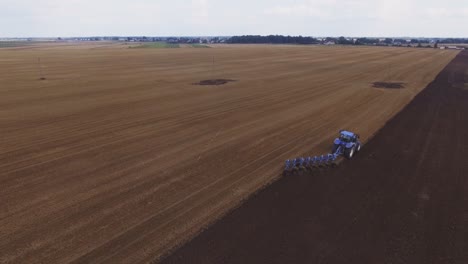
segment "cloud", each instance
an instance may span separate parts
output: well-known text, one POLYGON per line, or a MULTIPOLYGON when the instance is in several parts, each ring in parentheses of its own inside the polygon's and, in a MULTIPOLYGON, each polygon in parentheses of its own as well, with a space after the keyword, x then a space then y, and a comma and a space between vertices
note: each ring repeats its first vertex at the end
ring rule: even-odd
MULTIPOLYGON (((3 19, 7 20, 6 24, 11 24, 14 28, 9 28, 10 32, 5 35, 16 36, 50 36, 117 35, 121 32, 125 32, 125 34, 136 35, 157 27, 161 25, 162 21, 160 16, 162 8, 160 4, 154 1, 136 0, 129 4, 128 1, 118 0, 102 0, 98 1, 90 0, 48 0, 44 1, 20 0, 13 1, 5 0, 0 1, 9 1, 8 5, 11 10, 7 13, 14 12, 15 16, 7 19, 2 17, 3 13, 0 9, 0 23, 5 25, 3 19)), ((4 34, 8 32, 0 32, 4 34)))
POLYGON ((326 1, 304 1, 301 3, 296 3, 289 5, 278 5, 268 8, 264 9, 264 14, 270 15, 291 16, 310 16, 325 19, 330 18, 332 14, 330 9, 336 4, 336 0, 330 0, 326 1))
POLYGON ((468 37, 468 10, 468 2, 464 0, 348 0, 240 0, 233 1, 223 0, 173 0, 169 1, 149 0, 0 0, 0 24, 5 26, 0 29, 0 37, 31 36, 64 36, 115 35, 228 35, 251 34, 281 34, 323 36, 327 35, 334 36, 446 36, 468 37))
POLYGON ((324 19, 329 18, 331 18, 331 14, 326 10, 313 6, 302 4, 304 5, 282 6, 276 6, 272 8, 269 8, 264 11, 265 14, 270 15, 276 15, 297 16, 311 16, 324 19))
POLYGON ((468 8, 463 8, 459 9, 455 8, 437 7, 432 7, 428 8, 425 8, 422 13, 424 15, 428 17, 463 17, 468 16, 468 8))
POLYGON ((209 5, 208 0, 192 0, 192 10, 191 8, 193 22, 199 24, 204 24, 208 23, 209 11, 209 5))
POLYGON ((278 5, 264 9, 263 13, 267 15, 310 17, 325 20, 338 20, 347 19, 355 17, 368 17, 372 14, 371 10, 375 5, 373 1, 361 0, 350 0, 346 1, 342 0, 310 0, 306 1, 301 1, 288 5, 278 5))

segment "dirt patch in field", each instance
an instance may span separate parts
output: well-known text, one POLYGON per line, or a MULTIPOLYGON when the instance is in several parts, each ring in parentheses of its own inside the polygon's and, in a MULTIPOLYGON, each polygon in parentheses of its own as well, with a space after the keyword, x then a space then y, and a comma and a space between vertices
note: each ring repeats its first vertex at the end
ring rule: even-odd
POLYGON ((223 85, 230 82, 234 82, 237 80, 225 79, 211 79, 209 80, 203 80, 197 83, 194 83, 194 85, 205 85, 203 86, 210 85, 223 85))
POLYGON ((405 88, 405 83, 401 82, 374 82, 373 85, 374 88, 394 89, 400 89, 405 88))

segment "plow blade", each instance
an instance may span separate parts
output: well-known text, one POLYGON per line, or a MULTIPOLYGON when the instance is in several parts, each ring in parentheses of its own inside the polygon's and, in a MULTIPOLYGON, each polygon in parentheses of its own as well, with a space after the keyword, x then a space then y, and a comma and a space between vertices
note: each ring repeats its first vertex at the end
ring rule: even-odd
POLYGON ((286 159, 285 164, 284 171, 286 172, 290 171, 305 170, 309 170, 326 167, 332 166, 336 165, 336 161, 339 155, 336 154, 327 154, 325 155, 309 157, 301 157, 293 159, 287 160, 286 159))

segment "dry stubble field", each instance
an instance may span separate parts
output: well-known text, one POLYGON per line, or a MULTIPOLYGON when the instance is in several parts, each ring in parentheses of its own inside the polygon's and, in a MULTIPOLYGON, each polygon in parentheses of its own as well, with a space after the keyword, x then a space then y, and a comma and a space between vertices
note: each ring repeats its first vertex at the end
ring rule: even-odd
POLYGON ((188 239, 260 188, 280 176, 284 159, 304 154, 320 154, 328 151, 331 140, 340 128, 355 130, 366 140, 428 84, 457 53, 449 50, 355 47, 273 46, 219 46, 209 49, 128 49, 124 46, 111 44, 49 45, 0 49, 0 128, 0 262, 12 263, 121 262, 136 263, 154 260, 188 239), (407 83, 404 89, 374 89, 370 84, 376 81, 395 81, 407 83), (208 78, 223 78, 237 80, 222 86, 199 86, 191 84, 208 78), (46 81, 39 81, 37 61, 39 56, 46 81))

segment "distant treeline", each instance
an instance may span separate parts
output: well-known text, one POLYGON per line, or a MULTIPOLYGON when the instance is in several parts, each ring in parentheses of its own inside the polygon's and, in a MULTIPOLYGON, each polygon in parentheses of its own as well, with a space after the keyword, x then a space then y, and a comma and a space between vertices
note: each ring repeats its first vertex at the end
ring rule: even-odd
POLYGON ((330 43, 342 45, 396 45, 400 46, 407 45, 423 44, 436 43, 453 43, 455 44, 468 43, 468 39, 462 38, 446 38, 448 39, 436 38, 432 39, 426 38, 413 39, 391 38, 356 38, 334 37, 330 37, 319 39, 312 37, 294 36, 272 35, 265 36, 255 35, 245 35, 241 36, 234 36, 226 40, 227 43, 250 44, 323 44, 330 43))
POLYGON ((455 44, 468 44, 468 39, 466 38, 448 38, 446 39, 441 39, 440 38, 439 43, 445 43, 450 44, 448 43, 455 44))
POLYGON ((271 35, 267 36, 253 35, 246 35, 242 36, 234 36, 227 40, 228 43, 257 44, 317 44, 320 42, 316 39, 311 37, 293 36, 271 35))

